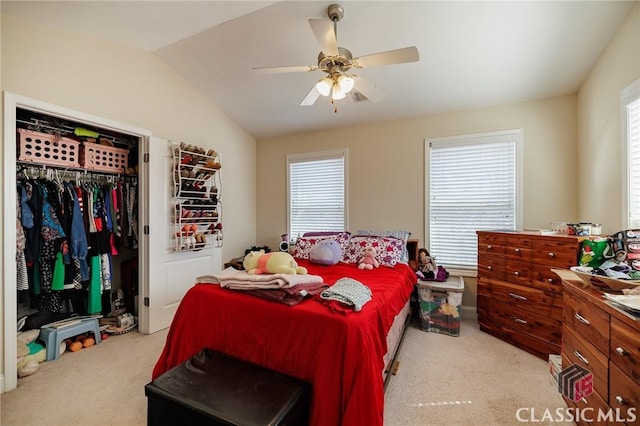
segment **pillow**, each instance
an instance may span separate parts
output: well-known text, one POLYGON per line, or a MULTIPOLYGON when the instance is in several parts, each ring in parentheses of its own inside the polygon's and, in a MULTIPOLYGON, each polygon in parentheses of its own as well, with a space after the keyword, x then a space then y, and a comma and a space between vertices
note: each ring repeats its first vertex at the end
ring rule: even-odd
POLYGON ((409 254, 406 246, 409 238, 411 234, 409 231, 397 230, 378 231, 370 230, 358 230, 356 235, 369 236, 392 237, 398 238, 403 240, 403 245, 401 261, 407 263, 408 263, 409 259, 409 254))
POLYGON ((329 239, 337 241, 340 246, 341 252, 341 261, 349 245, 350 233, 348 232, 341 232, 333 235, 307 236, 298 238, 293 249, 292 255, 297 258, 304 259, 309 259, 309 253, 315 244, 321 241, 329 239))
POLYGON ((398 263, 402 261, 402 249, 404 245, 402 239, 391 237, 367 236, 355 236, 351 238, 349 246, 344 257, 343 262, 348 263, 358 263, 364 255, 366 248, 370 247, 374 247, 377 252, 376 258, 381 265, 393 267, 398 263))
POLYGON ((345 233, 351 234, 349 232, 343 231, 313 231, 309 232, 305 232, 302 237, 332 236, 334 236, 345 233))
POLYGON ((326 266, 334 265, 338 263, 342 257, 342 251, 339 243, 333 239, 327 238, 316 243, 309 251, 309 260, 314 263, 326 266))

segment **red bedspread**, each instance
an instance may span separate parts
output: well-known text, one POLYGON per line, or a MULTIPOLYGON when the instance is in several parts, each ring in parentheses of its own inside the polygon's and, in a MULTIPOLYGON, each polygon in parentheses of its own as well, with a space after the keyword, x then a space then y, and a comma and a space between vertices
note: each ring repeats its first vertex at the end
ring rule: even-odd
POLYGON ((415 274, 407 265, 399 264, 392 268, 382 266, 372 271, 358 270, 355 264, 340 264, 332 266, 319 266, 300 259, 299 264, 308 268, 310 273, 322 276, 328 285, 343 277, 351 277, 371 288, 373 296, 360 312, 338 313, 332 311, 317 298, 306 300, 292 307, 245 294, 240 291, 224 289, 215 284, 197 284, 188 291, 178 309, 168 334, 166 344, 153 372, 154 379, 206 347, 309 382, 313 385, 311 425, 382 425, 384 401, 383 376, 383 357, 387 352, 386 335, 396 315, 409 298, 415 281, 415 274))

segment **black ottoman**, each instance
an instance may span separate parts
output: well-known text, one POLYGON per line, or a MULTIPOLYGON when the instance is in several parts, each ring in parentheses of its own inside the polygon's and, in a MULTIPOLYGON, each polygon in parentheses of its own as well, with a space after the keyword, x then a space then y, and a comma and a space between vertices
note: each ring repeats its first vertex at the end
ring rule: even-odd
POLYGON ((311 395, 311 388, 308 383, 205 348, 190 359, 168 371, 144 387, 148 401, 148 425, 235 425, 239 426, 260 425, 305 425, 309 423, 309 414, 311 395))

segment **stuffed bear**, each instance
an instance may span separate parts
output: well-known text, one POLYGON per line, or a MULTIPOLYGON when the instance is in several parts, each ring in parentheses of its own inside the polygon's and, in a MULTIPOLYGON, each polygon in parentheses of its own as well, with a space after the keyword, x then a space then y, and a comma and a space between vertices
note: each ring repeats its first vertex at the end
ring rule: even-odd
POLYGON ((299 267, 291 254, 284 252, 273 252, 267 253, 262 249, 258 251, 252 251, 247 254, 244 259, 243 264, 244 269, 251 275, 264 274, 273 274, 277 273, 288 274, 307 274, 307 269, 303 267, 299 267))
POLYGON ((371 270, 379 267, 379 263, 376 258, 377 252, 374 247, 369 247, 365 249, 364 257, 360 261, 358 265, 358 269, 364 270, 371 270))

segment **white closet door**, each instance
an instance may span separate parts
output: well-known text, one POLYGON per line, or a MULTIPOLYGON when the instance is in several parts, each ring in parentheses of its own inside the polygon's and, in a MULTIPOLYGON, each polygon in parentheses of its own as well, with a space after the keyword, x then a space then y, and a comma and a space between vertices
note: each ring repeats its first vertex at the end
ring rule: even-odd
POLYGON ((149 152, 149 161, 144 163, 148 174, 148 192, 144 198, 146 202, 146 215, 149 233, 145 236, 148 260, 145 264, 149 268, 140 272, 149 274, 147 278, 139 281, 144 283, 139 300, 140 318, 140 331, 144 333, 153 333, 169 326, 184 294, 194 285, 198 276, 218 273, 222 270, 221 255, 221 248, 210 248, 195 252, 178 252, 174 250, 173 228, 172 224, 174 203, 173 194, 173 179, 172 175, 173 163, 169 141, 150 136, 145 152, 149 152))

